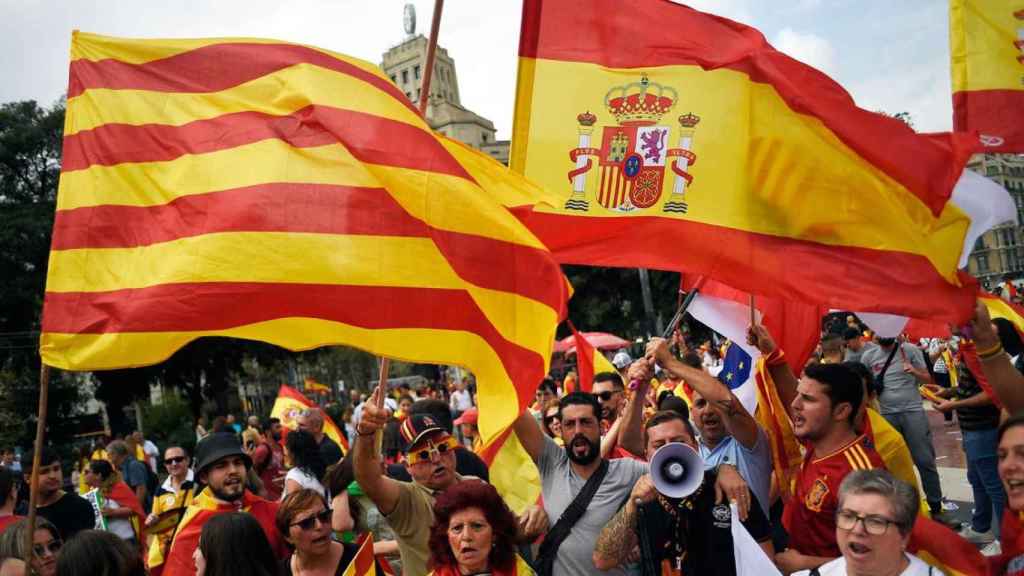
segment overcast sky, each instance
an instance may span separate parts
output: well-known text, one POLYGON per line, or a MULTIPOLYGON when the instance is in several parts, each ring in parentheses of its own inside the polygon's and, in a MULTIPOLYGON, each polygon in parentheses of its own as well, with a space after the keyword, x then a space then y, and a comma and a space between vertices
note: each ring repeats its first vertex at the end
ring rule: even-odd
MULTIPOLYGON (((0 61, 0 103, 31 98, 49 105, 66 90, 70 34, 73 29, 103 34, 133 37, 192 37, 235 36, 264 37, 316 45, 379 63, 383 52, 403 40, 402 13, 405 0, 247 0, 175 0, 168 2, 129 0, 0 0, 0 52, 9 55, 0 61)), ((939 0, 784 0, 775 3, 761 0, 694 0, 689 4, 759 28, 775 47, 826 72, 844 86, 864 109, 910 112, 918 131, 939 131, 952 129, 948 37, 948 2, 939 0)), ((511 130, 521 3, 517 0, 447 0, 439 40, 456 62, 463 105, 494 121, 500 138, 507 138, 511 130)), ((433 1, 415 0, 419 32, 428 35, 433 1)))

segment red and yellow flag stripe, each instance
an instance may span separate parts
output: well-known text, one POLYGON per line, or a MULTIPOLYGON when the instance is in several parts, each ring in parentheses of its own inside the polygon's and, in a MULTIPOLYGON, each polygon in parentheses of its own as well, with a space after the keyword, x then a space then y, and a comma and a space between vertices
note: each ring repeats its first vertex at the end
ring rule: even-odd
POLYGON ((563 315, 568 286, 548 250, 500 203, 513 204, 545 196, 537 187, 481 154, 433 133, 401 92, 372 64, 314 47, 253 39, 130 40, 74 33, 62 169, 44 309, 41 353, 46 364, 75 371, 156 364, 196 337, 215 335, 260 340, 295 350, 343 343, 402 360, 466 366, 484 383, 479 400, 484 410, 492 405, 494 416, 480 422, 485 439, 494 436, 526 406, 547 368, 555 327, 563 315))
POLYGON ((970 311, 974 283, 957 269, 971 217, 948 201, 976 142, 967 134, 919 135, 900 121, 858 108, 845 90, 825 75, 773 49, 758 30, 668 1, 637 2, 624 11, 616 0, 526 0, 524 7, 511 167, 562 195, 556 204, 525 207, 517 211, 561 261, 594 265, 641 266, 711 275, 731 286, 761 294, 868 311, 901 311, 907 316, 962 320, 970 311), (628 134, 646 123, 648 129, 667 130, 659 165, 638 160, 653 189, 627 204, 607 207, 607 179, 628 167, 619 157, 642 150, 641 137, 628 134), (616 129, 629 143, 623 151, 614 147, 616 129), (843 290, 824 278, 843 277, 843 290), (701 246, 680 253, 678 246, 701 246))
POLYGON ((376 576, 377 574, 373 549, 373 540, 372 533, 368 532, 362 539, 358 551, 355 556, 344 571, 343 576, 376 576))
MULTIPOLYGON (((298 428, 297 417, 305 409, 318 407, 299 391, 287 385, 282 385, 272 407, 270 416, 280 419, 282 425, 289 430, 294 430, 298 428)), ((338 444, 342 450, 343 454, 348 454, 349 444, 345 436, 327 413, 321 410, 324 419, 323 430, 324 434, 338 444)))

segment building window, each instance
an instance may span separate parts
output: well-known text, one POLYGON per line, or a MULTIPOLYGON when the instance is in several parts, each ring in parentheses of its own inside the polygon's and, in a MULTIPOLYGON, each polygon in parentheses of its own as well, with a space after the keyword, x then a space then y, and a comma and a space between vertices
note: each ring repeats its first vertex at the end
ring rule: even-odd
POLYGON ((488 143, 488 136, 486 133, 482 133, 482 142, 486 143, 487 141, 488 143))
POLYGON ((405 94, 407 97, 407 98, 411 100, 412 99, 411 94, 410 92, 405 92, 405 94))
POLYGON ((986 245, 984 239, 984 237, 980 236, 979 236, 976 241, 974 248, 975 251, 984 250, 986 249, 986 245))
POLYGON ((407 84, 409 79, 408 78, 408 70, 406 69, 407 70, 402 70, 402 81, 403 85, 407 84))
POLYGON ((417 103, 420 99, 421 91, 422 90, 418 88, 416 91, 416 99, 417 103))
POLYGON ((977 255, 977 261, 978 271, 981 273, 987 273, 989 269, 988 260, 987 255, 977 255))
POLYGON ((392 83, 397 84, 397 79, 395 75, 391 75, 390 78, 392 82, 392 83))
POLYGON ((421 69, 419 65, 414 66, 414 76, 416 80, 420 79, 420 71, 421 69))

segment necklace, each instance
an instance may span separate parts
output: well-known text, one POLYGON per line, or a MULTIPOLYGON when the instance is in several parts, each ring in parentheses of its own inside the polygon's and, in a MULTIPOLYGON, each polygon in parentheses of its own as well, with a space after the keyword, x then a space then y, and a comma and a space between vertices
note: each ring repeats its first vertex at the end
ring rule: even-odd
POLYGON ((671 517, 675 534, 675 538, 665 543, 665 549, 669 554, 670 558, 674 558, 675 570, 680 572, 686 555, 685 541, 686 543, 690 532, 689 527, 690 512, 694 509, 697 498, 702 494, 704 488, 702 484, 695 492, 685 498, 675 501, 671 500, 659 493, 658 501, 661 506, 671 517))

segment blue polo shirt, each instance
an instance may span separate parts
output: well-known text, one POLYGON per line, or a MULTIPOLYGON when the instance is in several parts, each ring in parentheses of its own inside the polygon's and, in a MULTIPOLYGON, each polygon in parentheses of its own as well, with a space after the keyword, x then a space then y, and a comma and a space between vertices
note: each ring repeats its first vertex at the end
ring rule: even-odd
POLYGON ((771 479, 772 467, 769 440, 763 429, 758 425, 758 436, 752 449, 748 449, 743 446, 731 436, 726 436, 712 451, 698 438, 699 452, 705 463, 705 470, 715 470, 722 464, 730 464, 737 468, 740 475, 747 483, 759 502, 765 515, 769 517, 771 479))

